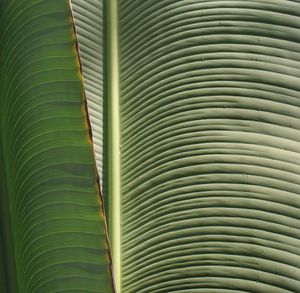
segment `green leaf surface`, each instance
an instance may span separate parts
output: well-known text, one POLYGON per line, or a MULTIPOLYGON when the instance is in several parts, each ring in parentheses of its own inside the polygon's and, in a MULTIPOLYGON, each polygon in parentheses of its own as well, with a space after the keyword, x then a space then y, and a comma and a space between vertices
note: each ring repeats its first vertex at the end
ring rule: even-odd
MULTIPOLYGON (((15 281, 16 288, 7 292, 31 293, 36 292, 83 292, 113 292, 109 252, 101 197, 99 195, 95 162, 85 110, 85 103, 69 3, 64 0, 39 1, 33 0, 17 1, 2 0, 1 4, 0 17, 0 120, 0 143, 1 175, 0 179, 1 211, 1 232, 8 230, 1 237, 4 254, 0 256, 1 281, 5 273, 9 275, 10 282, 15 281)), ((6 290, 1 287, 1 293, 6 290)))
POLYGON ((103 22, 104 18, 103 11, 103 0, 88 0, 84 1, 78 0, 72 0, 72 6, 76 32, 80 53, 80 58, 82 69, 85 93, 87 100, 88 110, 93 136, 93 142, 100 181, 102 188, 103 174, 103 93, 103 40, 104 36, 103 27, 103 22))
POLYGON ((0 235, 0 292, 6 293, 7 291, 7 277, 6 268, 7 270, 6 262, 5 257, 6 259, 6 254, 4 248, 4 242, 2 234, 1 236, 2 232, 0 235))
POLYGON ((121 203, 122 293, 218 292, 298 292, 300 287, 300 223, 299 219, 300 197, 300 139, 300 97, 300 1, 271 0, 247 1, 151 0, 120 0, 119 4, 121 152, 122 194, 121 203))

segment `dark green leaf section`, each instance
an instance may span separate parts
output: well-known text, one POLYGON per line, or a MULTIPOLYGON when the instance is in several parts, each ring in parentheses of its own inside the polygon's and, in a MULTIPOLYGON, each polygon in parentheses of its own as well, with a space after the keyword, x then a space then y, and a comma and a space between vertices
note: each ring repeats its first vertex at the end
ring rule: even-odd
POLYGON ((4 248, 4 244, 3 237, 0 233, 0 292, 1 292, 5 293, 9 291, 7 291, 7 282, 6 265, 5 258, 6 254, 4 248))
POLYGON ((231 1, 205 0, 151 0, 119 0, 121 112, 122 204, 122 293, 218 292, 299 292, 300 284, 300 166, 300 5, 299 1, 271 0, 231 1))
POLYGON ((9 276, 17 280, 18 292, 26 293, 41 292, 83 292, 113 292, 104 219, 102 211, 102 204, 98 189, 95 162, 86 119, 85 104, 69 4, 67 0, 23 0, 5 0, 1 2, 0 21, 0 98, 1 174, 5 174, 0 179, 2 202, 6 203, 7 217, 1 212, 2 221, 11 232, 3 235, 11 241, 12 258, 5 255, 12 266, 15 262, 16 276, 9 276))

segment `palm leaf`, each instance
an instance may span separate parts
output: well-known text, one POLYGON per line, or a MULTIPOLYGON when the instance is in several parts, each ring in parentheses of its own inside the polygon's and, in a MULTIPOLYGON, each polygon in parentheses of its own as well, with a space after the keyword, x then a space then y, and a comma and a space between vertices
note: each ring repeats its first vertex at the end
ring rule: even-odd
POLYGON ((31 292, 113 292, 107 240, 101 199, 98 188, 96 170, 85 110, 85 104, 75 45, 73 27, 68 1, 55 0, 49 1, 9 1, 5 0, 1 2, 0 21, 0 53, 1 62, 0 79, 1 89, 0 98, 1 136, 0 141, 1 175, 0 179, 1 197, 1 224, 6 240, 1 235, 3 250, 0 259, 7 264, 5 270, 0 266, 1 272, 9 275, 8 281, 14 286, 13 279, 18 287, 7 292, 31 292), (7 210, 7 216, 2 212, 7 210))
POLYGON ((119 0, 119 40, 121 148, 121 178, 122 292, 296 292, 300 289, 299 193, 300 167, 299 144, 300 114, 299 110, 300 54, 300 3, 296 1, 172 1, 119 0))

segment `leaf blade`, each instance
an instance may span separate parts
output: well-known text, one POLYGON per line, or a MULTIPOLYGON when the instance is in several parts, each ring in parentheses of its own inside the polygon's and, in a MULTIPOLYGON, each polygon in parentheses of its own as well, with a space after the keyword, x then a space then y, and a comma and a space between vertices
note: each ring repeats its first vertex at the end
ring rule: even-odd
POLYGON ((60 291, 87 292, 113 292, 109 253, 101 198, 99 194, 94 157, 88 132, 81 79, 75 45, 70 9, 68 1, 11 1, 2 3, 1 22, 6 24, 0 35, 1 43, 1 119, 1 141, 3 149, 4 164, 7 177, 3 183, 7 188, 6 196, 8 200, 19 292, 56 292, 60 291))
POLYGON ((137 1, 119 0, 121 113, 122 201, 122 291, 127 292, 283 292, 297 291, 299 285, 299 219, 297 215, 299 195, 298 133, 299 123, 299 3, 290 1, 137 1))

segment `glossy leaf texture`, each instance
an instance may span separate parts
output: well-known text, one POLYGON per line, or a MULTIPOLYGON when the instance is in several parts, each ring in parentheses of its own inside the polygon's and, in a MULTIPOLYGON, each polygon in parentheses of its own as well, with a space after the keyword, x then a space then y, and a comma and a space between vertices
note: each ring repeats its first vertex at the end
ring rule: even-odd
MULTIPOLYGON (((1 175, 0 179, 1 199, 1 233, 6 229, 11 232, 1 234, 3 250, 0 260, 4 259, 4 266, 0 266, 1 271, 16 281, 16 288, 7 292, 20 292, 25 293, 46 292, 113 292, 108 247, 101 198, 99 194, 95 161, 89 134, 81 76, 75 43, 75 37, 69 2, 64 0, 39 1, 33 0, 2 0, 0 8, 0 56, 1 60, 0 77, 0 116, 1 120, 0 143, 1 175)), ((1 292, 5 292, 0 284, 1 292)))
POLYGON ((169 0, 163 1, 119 0, 119 8, 121 137, 122 207, 122 293, 177 292, 298 292, 300 287, 300 236, 299 231, 300 183, 300 96, 300 1, 272 0, 229 1, 169 0))
POLYGON ((80 59, 82 68, 84 83, 84 87, 87 100, 88 110, 93 136, 93 141, 96 157, 97 167, 100 179, 100 183, 102 188, 103 174, 103 127, 104 129, 103 120, 103 37, 104 39, 103 24, 104 19, 103 10, 103 0, 88 0, 84 1, 78 0, 71 0, 76 31, 80 54, 80 59))

